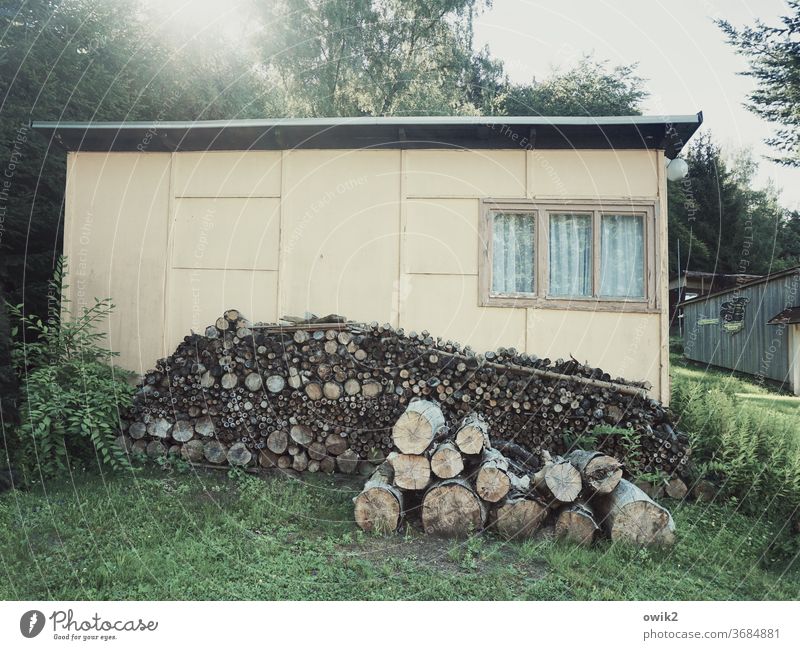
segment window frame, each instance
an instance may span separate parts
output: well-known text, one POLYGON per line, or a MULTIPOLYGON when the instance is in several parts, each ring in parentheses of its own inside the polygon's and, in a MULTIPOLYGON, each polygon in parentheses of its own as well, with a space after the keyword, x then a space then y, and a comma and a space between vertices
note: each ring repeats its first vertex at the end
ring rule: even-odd
POLYGON ((658 205, 656 201, 615 201, 559 200, 482 199, 479 229, 479 306, 558 309, 598 311, 659 312, 660 299, 656 284, 656 272, 658 265, 656 246, 657 231, 655 219, 658 205), (549 296, 549 223, 551 213, 590 213, 592 220, 592 296, 549 296), (625 299, 599 296, 601 264, 601 219, 603 214, 641 216, 643 224, 644 297, 625 299), (534 258, 534 293, 492 293, 493 241, 492 217, 495 212, 513 212, 532 213, 534 220, 535 245, 534 258))

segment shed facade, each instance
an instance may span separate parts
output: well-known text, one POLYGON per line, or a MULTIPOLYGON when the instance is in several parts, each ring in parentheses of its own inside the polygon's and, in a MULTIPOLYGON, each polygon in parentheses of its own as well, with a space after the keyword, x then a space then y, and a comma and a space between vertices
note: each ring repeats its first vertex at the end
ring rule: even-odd
POLYGON ((674 156, 700 123, 700 115, 677 118, 480 118, 312 120, 180 124, 34 125, 68 150, 64 251, 69 261, 71 301, 80 309, 97 297, 112 297, 118 308, 109 323, 109 340, 121 365, 142 374, 192 330, 201 331, 226 309, 235 307, 254 321, 275 321, 284 315, 339 313, 355 320, 377 321, 453 339, 483 350, 504 346, 551 358, 574 356, 618 376, 651 382, 654 396, 668 401, 666 206, 665 154, 674 156))
POLYGON ((800 302, 800 266, 741 284, 736 287, 684 302, 682 306, 684 315, 684 348, 686 357, 693 360, 753 375, 757 378, 785 384, 800 395, 800 377, 798 373, 798 324, 791 318, 774 318, 800 302))

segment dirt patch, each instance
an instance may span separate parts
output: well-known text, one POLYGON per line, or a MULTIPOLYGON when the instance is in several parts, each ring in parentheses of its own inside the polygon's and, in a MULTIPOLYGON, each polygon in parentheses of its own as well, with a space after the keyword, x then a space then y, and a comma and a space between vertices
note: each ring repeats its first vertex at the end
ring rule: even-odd
POLYGON ((514 567, 526 575, 527 579, 541 579, 547 574, 547 566, 545 562, 520 558, 513 543, 508 543, 494 537, 486 537, 478 548, 466 540, 444 539, 422 534, 414 534, 409 536, 394 535, 369 537, 365 542, 357 545, 349 545, 344 548, 345 555, 378 564, 394 559, 411 561, 421 568, 427 568, 452 574, 469 575, 490 568, 514 567))

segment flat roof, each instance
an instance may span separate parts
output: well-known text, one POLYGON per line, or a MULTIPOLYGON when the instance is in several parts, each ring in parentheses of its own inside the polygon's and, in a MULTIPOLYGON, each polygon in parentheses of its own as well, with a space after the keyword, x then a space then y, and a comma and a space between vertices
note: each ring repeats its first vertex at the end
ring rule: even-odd
POLYGON ((682 306, 699 303, 715 297, 746 288, 780 279, 793 274, 800 274, 800 265, 798 265, 784 270, 761 276, 756 279, 736 284, 735 286, 684 301, 678 304, 682 306))
POLYGON ((663 149, 668 157, 674 158, 703 122, 702 112, 689 115, 579 117, 517 116, 512 117, 442 116, 420 117, 379 117, 271 119, 215 121, 89 122, 33 121, 32 127, 68 151, 132 151, 155 152, 230 150, 335 149, 393 148, 408 149, 445 148, 488 149, 663 149))

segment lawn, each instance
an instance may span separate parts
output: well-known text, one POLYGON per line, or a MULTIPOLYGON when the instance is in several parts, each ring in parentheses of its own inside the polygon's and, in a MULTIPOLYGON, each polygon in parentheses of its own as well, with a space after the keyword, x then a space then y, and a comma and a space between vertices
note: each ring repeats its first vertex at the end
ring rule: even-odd
POLYGON ((589 550, 545 539, 523 542, 505 542, 488 533, 466 541, 436 540, 415 532, 383 537, 362 534, 351 521, 351 500, 358 490, 357 481, 307 474, 301 480, 277 474, 261 477, 210 471, 178 473, 151 468, 131 476, 103 477, 87 473, 42 489, 3 494, 0 498, 0 598, 5 599, 628 599, 796 599, 800 590, 800 574, 777 566, 765 568, 762 553, 777 522, 738 515, 734 506, 670 503, 680 535, 677 544, 669 549, 647 549, 604 542, 589 550))

